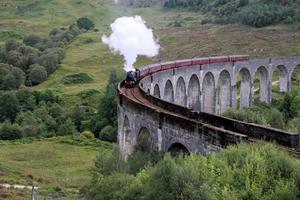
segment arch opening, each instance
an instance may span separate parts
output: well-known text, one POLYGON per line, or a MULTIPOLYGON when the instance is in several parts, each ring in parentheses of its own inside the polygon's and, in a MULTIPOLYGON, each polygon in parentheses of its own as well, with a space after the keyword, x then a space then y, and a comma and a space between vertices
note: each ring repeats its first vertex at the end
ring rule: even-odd
POLYGON ((215 113, 216 98, 215 85, 215 80, 213 74, 210 72, 206 74, 203 80, 202 90, 203 98, 203 111, 209 113, 215 113))
POLYGON ((164 92, 164 100, 171 102, 174 102, 174 91, 173 86, 170 80, 168 80, 165 85, 164 92))
POLYGON ((184 79, 181 76, 177 81, 176 87, 175 98, 175 103, 183 106, 186 106, 186 88, 184 79))
POLYGON ((144 152, 148 152, 152 150, 153 144, 151 136, 149 130, 147 128, 143 127, 144 128, 141 128, 138 134, 137 138, 137 142, 135 148, 135 150, 144 152))
POLYGON ((268 103, 269 101, 269 75, 267 70, 266 67, 262 66, 260 66, 257 70, 255 74, 253 82, 254 88, 253 94, 256 101, 257 98, 260 102, 264 102, 268 103))
POLYGON ((159 85, 157 83, 154 88, 154 92, 153 95, 158 98, 161 98, 159 85))
POLYGON ((180 143, 176 143, 172 144, 168 150, 168 152, 172 155, 170 156, 175 157, 181 154, 185 155, 189 155, 190 153, 188 149, 182 144, 180 143))
POLYGON ((197 75, 193 74, 190 79, 189 81, 188 88, 188 95, 187 99, 188 107, 196 111, 200 111, 201 110, 200 95, 200 83, 198 78, 197 75))
POLYGON ((283 65, 278 65, 273 72, 272 77, 272 96, 276 95, 276 94, 288 92, 288 72, 287 68, 283 65))
POLYGON ((225 70, 221 72, 220 75, 218 82, 218 87, 217 85, 218 91, 218 100, 217 98, 218 104, 218 111, 216 111, 220 114, 224 112, 231 107, 232 103, 231 102, 232 95, 231 82, 231 78, 230 73, 226 70, 225 70))
POLYGON ((300 64, 297 64, 299 65, 295 65, 297 66, 293 69, 291 78, 292 82, 292 89, 300 90, 300 64))
POLYGON ((127 116, 125 116, 123 128, 123 146, 125 154, 127 155, 131 154, 133 150, 132 149, 132 136, 130 128, 129 120, 127 116))
POLYGON ((238 83, 240 88, 239 90, 239 94, 238 98, 240 101, 239 107, 240 109, 245 108, 247 108, 251 106, 252 99, 251 92, 252 88, 252 84, 251 75, 248 69, 244 68, 239 71, 239 79, 238 83))

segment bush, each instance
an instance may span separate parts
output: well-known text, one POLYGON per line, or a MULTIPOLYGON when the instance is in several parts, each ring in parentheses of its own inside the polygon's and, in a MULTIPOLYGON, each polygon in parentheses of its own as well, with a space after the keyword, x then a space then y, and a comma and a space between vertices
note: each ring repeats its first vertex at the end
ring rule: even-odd
POLYGON ((74 124, 71 119, 67 118, 69 119, 67 119, 63 122, 60 125, 57 132, 57 135, 61 136, 66 135, 74 135, 78 133, 76 129, 74 124))
POLYGON ((57 64, 58 65, 60 61, 59 59, 59 55, 54 52, 51 52, 44 54, 38 59, 38 63, 43 66, 44 66, 48 74, 50 74, 54 72, 57 68, 57 64))
POLYGON ((95 26, 93 22, 93 20, 92 22, 89 18, 85 17, 81 17, 83 18, 79 18, 77 21, 77 26, 81 29, 92 30, 95 26))
POLYGON ((263 125, 267 125, 267 122, 265 118, 260 113, 253 111, 249 109, 245 109, 239 110, 230 109, 226 111, 222 114, 222 115, 226 117, 231 118, 242 121, 250 123, 254 123, 263 125))
POLYGON ((23 43, 29 46, 35 47, 34 46, 39 43, 40 43, 42 39, 40 39, 42 38, 36 35, 29 35, 28 37, 24 38, 23 43))
POLYGON ((94 138, 94 133, 93 133, 89 131, 85 131, 80 134, 80 135, 85 137, 88 138, 94 138))
POLYGON ((65 76, 63 79, 63 83, 66 84, 80 84, 89 83, 93 82, 94 79, 92 77, 85 73, 76 73, 78 74, 73 74, 65 76))
POLYGON ((0 125, 0 140, 14 140, 19 139, 23 137, 21 128, 16 124, 11 124, 11 123, 7 121, 0 125))
POLYGON ((48 75, 46 70, 43 66, 36 64, 32 65, 31 65, 28 71, 28 81, 29 85, 37 85, 46 80, 48 75))
POLYGON ((39 137, 44 135, 47 129, 45 124, 43 123, 41 119, 37 117, 31 112, 23 112, 19 113, 16 119, 16 123, 20 126, 25 137, 39 137))
POLYGON ((106 126, 100 131, 99 136, 100 139, 106 141, 112 142, 116 142, 117 140, 117 130, 111 126, 107 125, 109 126, 106 126))
MULTIPOLYGON (((112 153, 102 152, 96 160, 96 167, 93 179, 89 187, 89 199, 153 199, 162 200, 166 199, 203 200, 230 200, 247 199, 258 200, 263 199, 267 200, 276 199, 276 200, 283 199, 296 200, 300 192, 298 187, 300 183, 300 163, 285 153, 270 145, 256 144, 239 144, 228 148, 218 153, 207 156, 194 155, 172 159, 168 154, 157 165, 144 167, 134 176, 126 172, 127 166, 118 160, 119 156, 112 153)), ((132 162, 133 165, 140 163, 132 162)))
POLYGON ((283 129, 284 127, 284 122, 282 113, 276 109, 273 109, 271 112, 271 116, 270 123, 271 127, 277 128, 279 129, 283 129))
POLYGON ((0 92, 0 122, 6 121, 7 120, 14 121, 15 118, 20 110, 20 107, 19 102, 15 94, 13 93, 5 93, 1 94, 0 92))

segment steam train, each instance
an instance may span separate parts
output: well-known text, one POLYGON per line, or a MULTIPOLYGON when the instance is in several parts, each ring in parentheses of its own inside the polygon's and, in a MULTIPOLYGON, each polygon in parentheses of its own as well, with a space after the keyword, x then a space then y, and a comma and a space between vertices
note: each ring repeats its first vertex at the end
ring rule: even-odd
POLYGON ((226 63, 230 62, 233 63, 238 62, 247 61, 251 58, 247 55, 235 55, 231 56, 210 57, 206 58, 196 58, 184 60, 180 60, 168 62, 154 64, 147 66, 142 67, 138 69, 135 71, 131 71, 127 72, 126 78, 124 82, 126 87, 130 88, 134 87, 138 84, 141 79, 149 75, 151 75, 158 72, 183 67, 200 65, 211 64, 226 63))
POLYGON ((135 86, 137 83, 138 85, 139 79, 139 70, 135 70, 137 71, 131 71, 127 72, 125 82, 124 80, 125 85, 127 88, 131 88, 135 86))

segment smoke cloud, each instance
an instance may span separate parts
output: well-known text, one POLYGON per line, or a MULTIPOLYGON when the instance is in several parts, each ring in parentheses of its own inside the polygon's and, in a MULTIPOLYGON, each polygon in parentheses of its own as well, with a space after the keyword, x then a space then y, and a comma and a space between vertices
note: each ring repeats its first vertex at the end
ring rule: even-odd
POLYGON ((143 55, 148 57, 152 57, 158 54, 160 46, 155 41, 152 29, 147 28, 143 19, 139 16, 135 16, 133 17, 121 17, 117 19, 111 24, 112 34, 108 37, 104 35, 102 38, 103 43, 107 44, 114 52, 118 52, 124 56, 125 61, 124 66, 124 71, 130 71, 135 70, 133 66, 137 59, 138 55, 143 55))

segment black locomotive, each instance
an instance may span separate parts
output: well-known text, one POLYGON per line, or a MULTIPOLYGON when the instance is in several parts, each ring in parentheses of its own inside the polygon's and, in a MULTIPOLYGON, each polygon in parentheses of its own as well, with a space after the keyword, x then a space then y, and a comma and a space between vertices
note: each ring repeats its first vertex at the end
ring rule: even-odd
POLYGON ((137 70, 135 71, 131 71, 127 72, 125 82, 124 82, 126 87, 130 88, 134 87, 138 84, 139 80, 139 71, 137 70))

